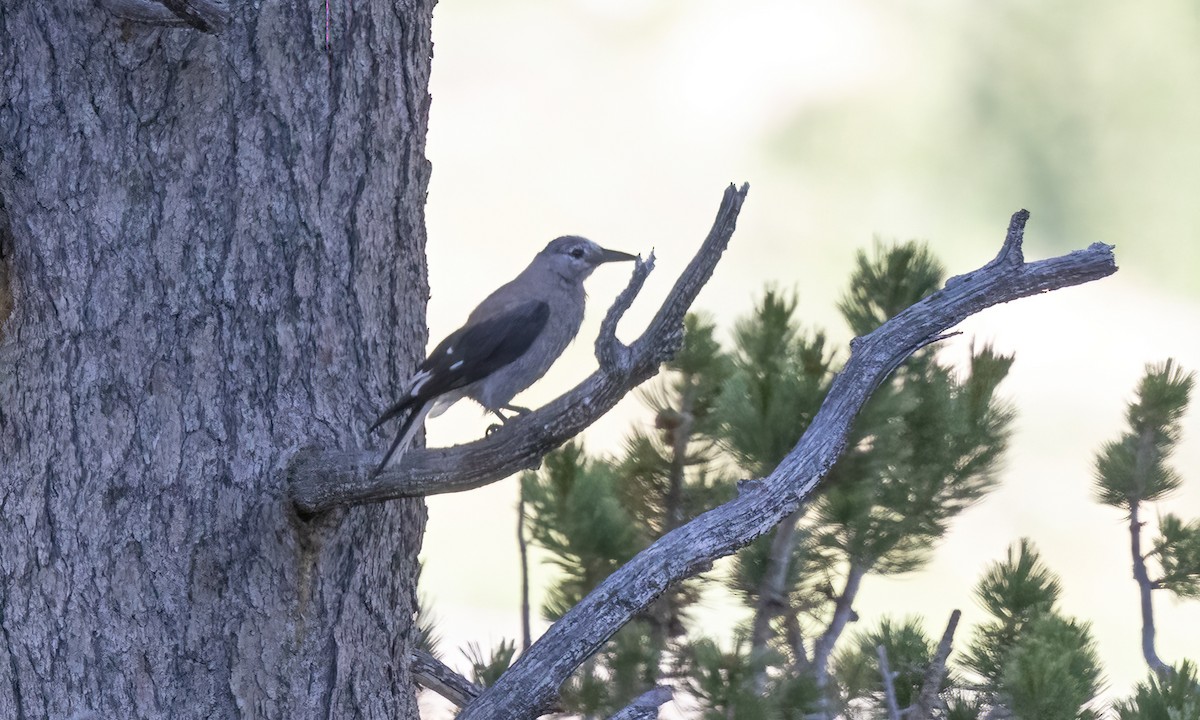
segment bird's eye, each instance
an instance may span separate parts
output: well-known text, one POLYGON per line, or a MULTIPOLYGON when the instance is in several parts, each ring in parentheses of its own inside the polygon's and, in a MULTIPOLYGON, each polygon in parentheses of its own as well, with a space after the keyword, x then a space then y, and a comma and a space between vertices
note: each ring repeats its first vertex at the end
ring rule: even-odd
POLYGON ((571 250, 569 254, 574 258, 579 259, 584 256, 584 251, 581 247, 576 247, 571 250))

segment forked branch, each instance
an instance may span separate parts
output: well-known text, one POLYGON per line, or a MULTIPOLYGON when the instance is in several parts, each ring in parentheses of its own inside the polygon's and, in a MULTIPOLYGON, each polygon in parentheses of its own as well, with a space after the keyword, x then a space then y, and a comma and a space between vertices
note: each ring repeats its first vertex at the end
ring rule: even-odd
POLYGON ((851 355, 805 435, 768 477, 739 484, 739 496, 663 536, 610 576, 550 628, 516 663, 459 715, 460 720, 532 718, 551 703, 561 683, 621 627, 676 582, 693 575, 765 533, 799 508, 842 452, 853 420, 873 392, 907 357, 970 316, 990 306, 1103 278, 1117 271, 1111 246, 1098 243, 1064 256, 1030 263, 1023 262, 1023 232, 1028 212, 1014 214, 1004 243, 995 260, 977 271, 951 279, 945 288, 905 310, 871 333, 851 342, 851 355))
POLYGON ((376 476, 371 475, 381 456, 373 451, 301 451, 289 466, 293 500, 301 514, 310 515, 337 507, 398 498, 464 491, 483 486, 539 464, 544 455, 581 432, 607 412, 631 390, 656 374, 661 364, 672 357, 681 344, 684 317, 714 269, 732 235, 749 186, 731 187, 726 190, 713 226, 705 240, 642 335, 628 347, 614 337, 617 324, 636 296, 655 261, 652 253, 647 261, 638 261, 628 287, 620 294, 603 322, 595 349, 600 368, 575 388, 535 412, 511 420, 491 436, 468 444, 442 449, 413 449, 376 476))

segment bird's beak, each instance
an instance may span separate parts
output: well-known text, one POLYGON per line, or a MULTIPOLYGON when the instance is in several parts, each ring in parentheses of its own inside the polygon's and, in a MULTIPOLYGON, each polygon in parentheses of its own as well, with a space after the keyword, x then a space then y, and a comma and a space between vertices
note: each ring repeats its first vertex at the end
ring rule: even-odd
POLYGON ((637 256, 618 251, 606 249, 602 249, 598 264, 603 263, 619 261, 633 261, 638 259, 637 256))

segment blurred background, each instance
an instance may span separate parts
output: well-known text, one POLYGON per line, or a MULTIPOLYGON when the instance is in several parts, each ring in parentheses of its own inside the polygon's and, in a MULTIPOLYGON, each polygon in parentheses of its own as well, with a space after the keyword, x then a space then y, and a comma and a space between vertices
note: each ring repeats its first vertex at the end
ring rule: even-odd
MULTIPOLYGON (((944 343, 944 358, 965 357, 972 338, 1016 355, 1016 363, 999 392, 1019 411, 998 491, 958 518, 929 568, 896 578, 868 577, 855 607, 866 626, 884 613, 924 615, 935 637, 952 609, 964 610, 959 639, 981 618, 971 591, 982 569, 1022 535, 1031 538, 1063 582, 1063 611, 1093 622, 1110 694, 1122 696, 1146 674, 1124 516, 1093 500, 1093 455, 1124 429, 1124 410, 1147 363, 1174 357, 1185 369, 1200 370, 1200 6, 1191 0, 1165 0, 1152 4, 994 0, 990 2, 745 0, 741 2, 625 0, 453 0, 436 9, 429 153, 434 168, 428 207, 431 341, 456 329, 484 294, 513 276, 554 236, 576 232, 614 249, 658 256, 658 265, 620 331, 626 341, 636 337, 704 236, 727 183, 750 182, 750 192, 729 250, 697 303, 726 335, 769 285, 798 292, 804 325, 826 328, 841 349, 851 338, 836 312, 857 252, 875 240, 924 239, 953 275, 975 269, 996 255, 1012 211, 1027 207, 1026 257, 1035 260, 1102 242, 1115 245, 1120 272, 1107 280, 988 310, 960 328, 965 334, 944 343)), ((443 657, 452 665, 468 665, 456 648, 475 641, 485 648, 520 633, 515 477, 474 492, 430 498, 421 590, 438 623, 443 657)), ((600 316, 628 278, 628 267, 609 265, 592 277, 588 322, 561 362, 517 401, 535 407, 573 386, 595 368, 592 347, 600 316)), ((1171 663, 1200 649, 1200 603, 1158 598, 1155 605, 1159 656, 1171 663)), ((1160 508, 1194 519, 1200 512, 1200 404, 1194 398, 1175 462, 1185 486, 1160 508)), ((632 427, 654 421, 633 394, 583 436, 590 454, 616 453, 632 427)), ((464 402, 427 425, 431 446, 477 439, 491 421, 464 402)), ((734 626, 734 605, 716 595, 701 603, 712 627, 734 626)), ((552 571, 533 554, 533 602, 552 571)))

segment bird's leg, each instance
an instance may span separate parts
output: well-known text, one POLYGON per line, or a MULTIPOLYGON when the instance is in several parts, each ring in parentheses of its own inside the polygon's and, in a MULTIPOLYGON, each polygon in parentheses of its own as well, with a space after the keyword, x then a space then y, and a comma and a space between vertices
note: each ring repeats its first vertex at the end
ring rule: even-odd
POLYGON ((493 424, 488 427, 484 436, 489 436, 500 429, 510 420, 515 417, 529 413, 531 410, 525 407, 505 404, 490 411, 499 418, 501 422, 500 424, 493 424), (499 411, 506 410, 514 414, 511 416, 506 416, 499 411))

